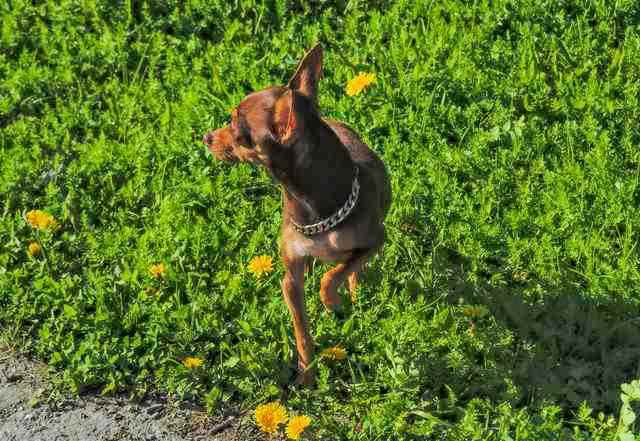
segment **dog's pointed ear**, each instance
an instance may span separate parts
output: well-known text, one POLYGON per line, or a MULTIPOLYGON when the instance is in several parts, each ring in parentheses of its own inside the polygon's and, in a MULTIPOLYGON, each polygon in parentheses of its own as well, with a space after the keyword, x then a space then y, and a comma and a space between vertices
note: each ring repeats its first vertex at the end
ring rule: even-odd
POLYGON ((303 120, 300 115, 296 112, 296 94, 292 89, 288 89, 278 100, 275 105, 274 124, 274 130, 277 141, 282 145, 288 146, 293 144, 297 140, 302 129, 303 120))
POLYGON ((287 87, 295 91, 308 98, 317 106, 318 85, 322 73, 323 51, 319 43, 306 53, 300 62, 295 72, 289 81, 287 87))

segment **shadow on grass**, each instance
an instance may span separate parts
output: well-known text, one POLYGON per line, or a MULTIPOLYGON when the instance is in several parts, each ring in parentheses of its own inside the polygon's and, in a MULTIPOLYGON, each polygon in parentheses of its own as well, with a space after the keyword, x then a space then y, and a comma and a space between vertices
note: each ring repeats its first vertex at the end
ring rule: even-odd
POLYGON ((452 256, 450 252, 443 252, 434 263, 447 277, 449 303, 464 303, 485 305, 500 327, 513 332, 516 357, 503 361, 495 375, 509 372, 513 382, 521 392, 517 405, 538 404, 550 401, 561 406, 566 410, 576 410, 584 400, 597 411, 617 413, 620 407, 620 385, 640 377, 640 311, 638 307, 621 301, 611 301, 607 303, 596 303, 585 300, 575 286, 564 286, 546 291, 543 301, 526 301, 525 289, 538 281, 526 280, 500 287, 494 286, 487 282, 469 283, 465 269, 467 262, 459 256, 452 256))

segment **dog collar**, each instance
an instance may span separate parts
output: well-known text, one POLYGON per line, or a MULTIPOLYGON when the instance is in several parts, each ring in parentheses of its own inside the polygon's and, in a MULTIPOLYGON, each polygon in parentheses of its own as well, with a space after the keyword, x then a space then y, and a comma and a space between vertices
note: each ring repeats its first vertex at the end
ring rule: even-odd
POLYGON ((360 186, 358 178, 359 172, 359 168, 355 166, 355 171, 351 193, 343 206, 333 214, 317 223, 306 225, 301 225, 290 219, 295 230, 307 236, 309 236, 325 232, 331 229, 346 219, 352 211, 356 204, 359 194, 360 186))

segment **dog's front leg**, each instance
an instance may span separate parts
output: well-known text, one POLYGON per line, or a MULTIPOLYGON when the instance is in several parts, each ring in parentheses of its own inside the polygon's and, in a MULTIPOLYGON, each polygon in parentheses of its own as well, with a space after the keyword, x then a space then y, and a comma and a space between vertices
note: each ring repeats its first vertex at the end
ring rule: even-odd
POLYGON ((284 257, 283 260, 286 268, 286 272, 282 282, 282 288, 284 299, 289 309, 293 322, 298 358, 298 367, 300 372, 296 382, 300 384, 308 385, 314 382, 314 371, 309 367, 312 361, 314 351, 312 339, 309 332, 304 299, 304 277, 305 261, 303 257, 298 257, 291 259, 284 257))

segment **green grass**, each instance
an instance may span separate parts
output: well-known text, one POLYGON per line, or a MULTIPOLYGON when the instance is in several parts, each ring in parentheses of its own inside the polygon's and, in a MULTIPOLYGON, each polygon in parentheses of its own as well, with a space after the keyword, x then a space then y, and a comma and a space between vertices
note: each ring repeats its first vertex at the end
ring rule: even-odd
POLYGON ((402 440, 632 440, 633 393, 619 419, 621 384, 640 377, 640 252, 640 102, 640 6, 635 0, 413 1, 187 1, 7 1, 0 8, 0 322, 5 335, 50 364, 63 390, 144 393, 158 388, 205 405, 215 415, 232 406, 247 410, 275 398, 314 418, 314 435, 323 439, 402 440), (388 239, 383 253, 371 261, 356 303, 340 321, 325 314, 317 296, 323 266, 317 265, 307 280, 307 306, 318 349, 339 344, 349 351, 346 362, 320 364, 318 389, 302 391, 290 385, 296 358, 290 319, 280 293, 281 264, 272 275, 257 281, 247 272, 248 259, 261 253, 276 257, 281 204, 278 187, 265 172, 243 164, 233 168, 214 160, 200 142, 205 131, 225 124, 229 111, 247 92, 287 81, 302 53, 319 39, 326 48, 320 103, 324 114, 348 122, 384 158, 392 177, 394 201, 387 223, 388 239), (35 232, 23 218, 30 209, 44 209, 62 223, 56 232, 35 232), (359 71, 376 72, 377 84, 355 98, 344 94, 345 83, 359 71), (204 367, 188 371, 179 362, 187 355, 203 357, 204 367), (149 276, 148 267, 164 261, 168 272, 162 281, 149 276), (29 241, 40 241, 45 253, 32 259, 25 253, 29 241), (473 318, 468 305, 483 305, 487 314, 473 318))

